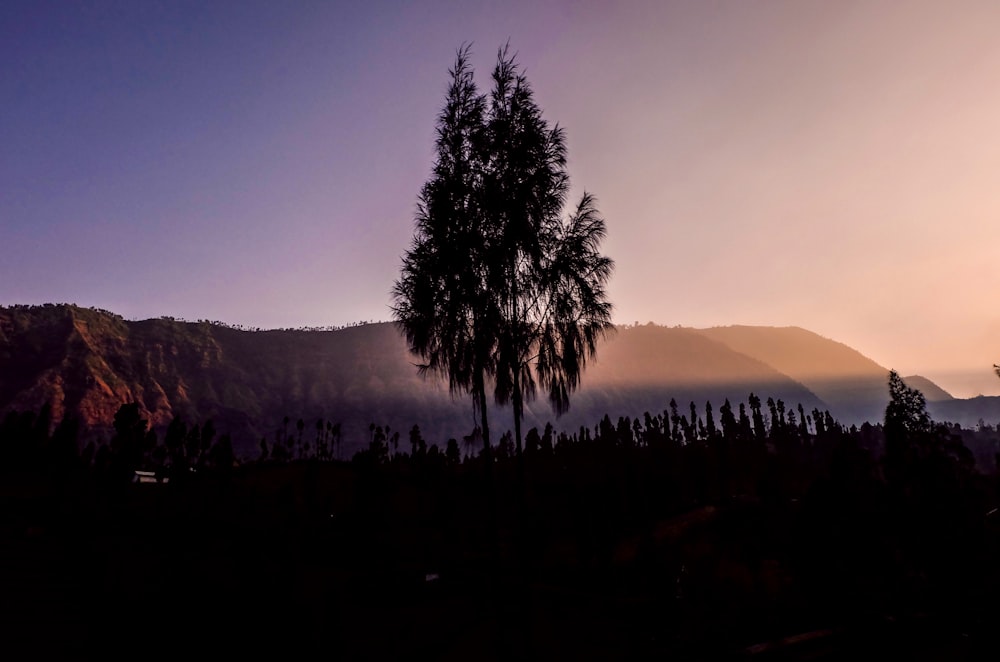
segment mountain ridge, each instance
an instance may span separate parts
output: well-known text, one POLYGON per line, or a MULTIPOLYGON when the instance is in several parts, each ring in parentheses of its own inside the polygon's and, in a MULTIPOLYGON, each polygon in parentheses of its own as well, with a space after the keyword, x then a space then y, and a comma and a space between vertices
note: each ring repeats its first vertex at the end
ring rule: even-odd
MULTIPOLYGON (((236 446, 251 453, 263 437, 270 441, 286 415, 311 425, 319 418, 344 424, 346 447, 358 447, 367 441, 369 424, 388 425, 405 437, 412 425, 419 425, 427 441, 440 444, 469 433, 474 425, 468 396, 450 394, 443 379, 421 379, 413 365, 417 361, 392 323, 383 322, 324 330, 249 330, 208 322, 188 322, 166 317, 132 322, 108 311, 62 304, 0 307, 0 411, 35 410, 48 403, 56 421, 68 412, 80 419, 85 429, 108 437, 115 410, 125 402, 136 401, 155 429, 163 429, 175 415, 189 422, 212 419, 220 431, 232 433, 236 446)), ((762 398, 783 399, 788 406, 827 410, 849 425, 859 410, 880 421, 888 398, 885 371, 855 350, 798 327, 719 327, 707 329, 650 325, 621 327, 600 345, 597 360, 589 364, 568 413, 557 420, 542 397, 527 407, 524 430, 550 422, 568 432, 595 425, 603 415, 635 417, 665 412, 673 398, 684 411, 693 402, 703 417, 707 401, 717 410, 727 398, 736 406, 753 391, 762 398), (833 384, 811 375, 824 364, 827 350, 867 367, 856 384, 863 395, 851 394, 849 379, 833 384)), ((509 410, 490 407, 496 437, 512 427, 509 410)))

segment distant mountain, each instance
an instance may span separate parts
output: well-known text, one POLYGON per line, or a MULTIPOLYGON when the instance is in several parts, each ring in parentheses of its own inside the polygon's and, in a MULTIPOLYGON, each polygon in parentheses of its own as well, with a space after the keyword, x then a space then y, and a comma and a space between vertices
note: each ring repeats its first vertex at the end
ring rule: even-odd
MULTIPOLYGON (((798 327, 767 327, 729 326, 697 330, 707 337, 723 343, 732 349, 763 361, 779 371, 804 384, 826 404, 835 418, 847 424, 882 420, 888 400, 887 379, 889 370, 879 365, 853 348, 798 327)), ((926 377, 914 375, 903 378, 906 385, 922 392, 928 404, 928 410, 934 419, 974 427, 980 419, 995 425, 1000 419, 1000 397, 981 397, 959 400, 926 377)))
POLYGON ((811 391, 826 403, 836 419, 851 423, 868 420, 881 420, 888 400, 887 380, 889 371, 850 347, 798 327, 763 327, 729 326, 698 330, 704 335, 728 346, 734 350, 763 361, 791 378, 808 385, 811 391))
MULTIPOLYGON (((468 395, 451 396, 442 380, 420 378, 402 337, 391 323, 371 324, 329 331, 282 330, 246 331, 215 324, 159 319, 129 322, 114 313, 65 305, 0 307, 0 411, 37 409, 48 402, 57 421, 67 412, 79 417, 89 434, 108 436, 114 413, 123 402, 137 401, 154 426, 162 430, 176 414, 190 422, 212 419, 221 432, 230 432, 242 453, 253 454, 262 436, 272 440, 284 417, 305 422, 305 441, 319 418, 342 423, 345 452, 366 442, 371 422, 400 432, 404 447, 410 427, 417 423, 427 441, 440 444, 471 432, 474 423, 468 395)), ((544 398, 528 405, 524 430, 552 421, 557 429, 576 431, 581 425, 594 426, 603 415, 634 417, 665 412, 672 397, 687 416, 693 401, 701 418, 709 401, 716 412, 727 398, 735 408, 752 392, 812 411, 828 409, 847 423, 860 420, 859 413, 880 421, 887 400, 886 371, 846 346, 797 328, 733 327, 700 330, 649 325, 621 328, 599 347, 598 360, 587 367, 581 390, 573 395, 570 412, 556 421, 544 398)), ((494 436, 512 427, 509 410, 492 410, 494 436)))
POLYGON ((975 428, 980 421, 995 427, 1000 425, 1000 396, 981 396, 965 399, 954 398, 950 400, 936 401, 928 401, 928 410, 934 420, 958 423, 967 428, 975 428))
MULTIPOLYGON (((666 410, 672 398, 676 400, 681 413, 690 416, 689 405, 694 402, 701 417, 705 416, 705 403, 710 402, 716 411, 728 398, 735 408, 753 392, 765 400, 770 396, 793 407, 800 403, 809 411, 815 408, 823 411, 828 407, 810 389, 757 358, 739 352, 693 329, 663 327, 650 324, 619 329, 599 347, 597 361, 586 370, 581 390, 574 395, 570 412, 559 421, 564 430, 583 424, 592 424, 606 412, 614 416, 615 412, 634 417, 648 412, 654 415, 666 410)), ((539 419, 550 418, 542 408, 548 408, 543 402, 534 407, 539 419)))
POLYGON ((908 387, 921 391, 928 403, 946 402, 956 400, 952 395, 936 384, 929 379, 915 374, 914 376, 904 377, 903 380, 908 387))

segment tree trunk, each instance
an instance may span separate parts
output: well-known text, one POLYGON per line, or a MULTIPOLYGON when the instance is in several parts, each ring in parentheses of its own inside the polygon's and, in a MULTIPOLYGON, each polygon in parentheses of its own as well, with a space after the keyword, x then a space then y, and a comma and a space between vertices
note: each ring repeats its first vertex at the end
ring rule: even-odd
POLYGON ((481 431, 483 438, 484 450, 485 458, 491 461, 492 455, 489 426, 488 422, 487 399, 485 388, 485 378, 482 369, 478 369, 476 373, 473 386, 474 394, 474 401, 479 409, 481 426, 481 431))

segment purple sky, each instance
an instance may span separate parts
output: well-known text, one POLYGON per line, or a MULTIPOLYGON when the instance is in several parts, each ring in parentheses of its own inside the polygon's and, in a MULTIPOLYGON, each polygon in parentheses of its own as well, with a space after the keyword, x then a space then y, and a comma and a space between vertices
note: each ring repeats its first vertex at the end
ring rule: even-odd
POLYGON ((618 263, 611 289, 617 321, 705 326, 733 324, 798 325, 853 346, 888 368, 925 374, 959 395, 1000 393, 989 366, 1000 359, 1000 318, 993 296, 999 291, 1000 73, 1000 4, 993 2, 356 2, 7 2, 0 11, 0 304, 70 302, 107 308, 132 319, 169 315, 266 327, 325 325, 389 319, 389 292, 412 234, 415 198, 431 167, 434 124, 457 46, 471 40, 480 83, 486 85, 497 47, 510 38, 548 120, 566 127, 574 190, 595 192, 610 229, 605 249, 618 263))

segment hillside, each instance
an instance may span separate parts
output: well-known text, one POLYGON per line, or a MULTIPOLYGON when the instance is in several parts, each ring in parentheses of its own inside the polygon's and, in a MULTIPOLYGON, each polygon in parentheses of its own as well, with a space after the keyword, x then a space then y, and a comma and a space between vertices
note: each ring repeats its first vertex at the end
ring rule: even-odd
POLYGON ((917 375, 903 377, 904 382, 911 388, 921 391, 928 403, 949 402, 957 399, 948 392, 927 378, 917 375))
POLYGON ((705 336, 722 343, 736 351, 761 360, 793 379, 809 385, 810 390, 826 403, 835 417, 846 422, 881 419, 888 401, 887 379, 888 369, 881 366, 851 347, 797 327, 763 327, 729 326, 698 330, 705 336))
POLYGON ((981 396, 965 399, 954 398, 949 400, 935 401, 928 400, 928 410, 934 420, 958 423, 967 428, 975 428, 982 422, 992 426, 1000 426, 1000 396, 981 396))
POLYGON ((807 387, 759 360, 738 352, 691 329, 646 325, 620 329, 599 347, 598 361, 587 369, 582 389, 573 399, 573 408, 565 417, 564 427, 584 424, 605 412, 620 412, 635 417, 647 412, 662 413, 673 397, 683 412, 692 401, 696 403, 700 416, 704 415, 705 402, 711 402, 716 412, 727 398, 735 406, 753 392, 763 399, 770 397, 783 400, 791 406, 801 403, 806 410, 825 409, 826 405, 807 387))
POLYGON ((254 448, 262 436, 271 437, 285 416, 314 423, 318 418, 344 422, 347 437, 366 435, 368 422, 419 422, 434 430, 465 410, 451 399, 440 384, 420 379, 410 363, 411 358, 391 324, 371 325, 326 332, 302 331, 242 331, 217 325, 161 319, 129 322, 109 313, 70 306, 0 309, 0 410, 36 409, 49 402, 56 420, 67 411, 77 415, 87 430, 107 433, 116 410, 123 402, 138 401, 154 427, 164 428, 175 414, 191 422, 212 419, 220 430, 230 432, 239 447, 254 448))
MULTIPOLYGON (((285 416, 306 421, 306 435, 319 418, 343 424, 345 453, 367 441, 370 423, 390 426, 406 442, 409 429, 417 423, 428 442, 439 443, 468 434, 474 425, 467 395, 451 396, 442 380, 421 378, 401 336, 390 323, 371 324, 330 331, 279 330, 251 332, 218 325, 162 319, 128 321, 109 312, 64 305, 0 307, 0 411, 37 409, 48 402, 56 420, 68 412, 78 416, 89 434, 107 436, 116 409, 124 402, 137 401, 154 426, 162 430, 176 414, 188 421, 213 420, 220 432, 229 432, 242 453, 254 453, 261 437, 273 438, 285 416)), ((694 401, 701 417, 708 400, 717 411, 727 397, 735 406, 752 392, 811 409, 828 409, 848 423, 866 413, 877 421, 884 411, 886 371, 849 348, 804 330, 747 327, 702 330, 648 326, 623 327, 601 344, 597 361, 587 368, 582 389, 573 396, 570 412, 556 422, 544 398, 528 405, 524 430, 553 421, 557 428, 575 432, 581 425, 593 426, 605 413, 612 417, 662 413, 674 398, 683 414, 694 401)), ((508 410, 492 411, 496 435, 512 426, 508 410)))

